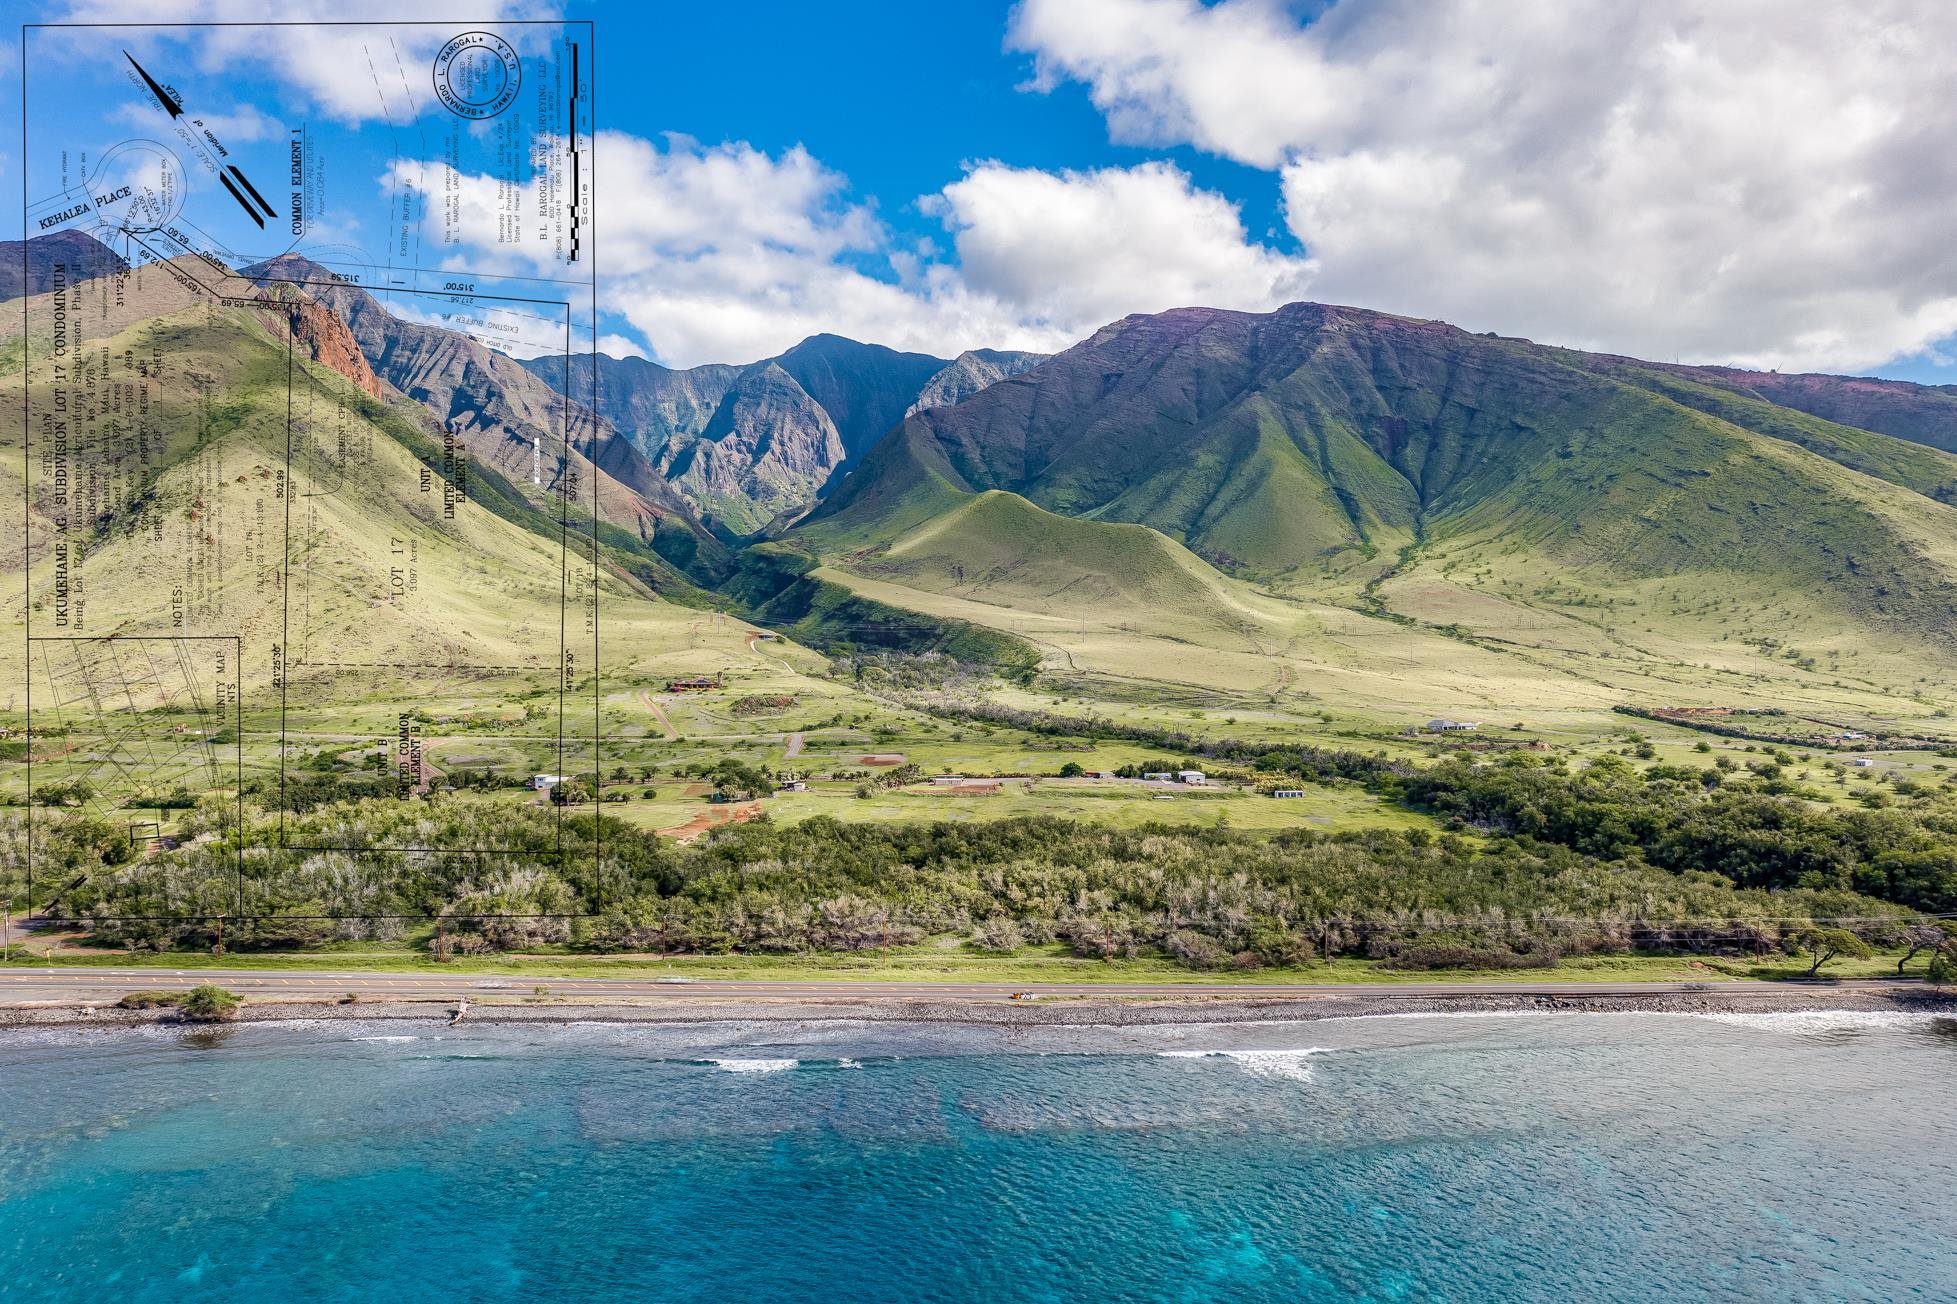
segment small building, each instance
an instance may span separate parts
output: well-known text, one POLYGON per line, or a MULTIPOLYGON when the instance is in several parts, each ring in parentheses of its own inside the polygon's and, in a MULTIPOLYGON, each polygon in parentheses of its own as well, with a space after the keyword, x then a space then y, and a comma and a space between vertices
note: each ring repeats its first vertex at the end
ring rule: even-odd
POLYGON ((1855 768, 1870 768, 1874 767, 1875 763, 1871 758, 1863 757, 1856 757, 1852 763, 1855 768))
POLYGON ((718 677, 712 678, 701 676, 695 676, 670 680, 666 686, 666 691, 670 693, 705 691, 720 687, 718 677))
POLYGON ((937 786, 950 786, 962 784, 967 782, 966 776, 952 774, 932 776, 931 783, 937 786))
POLYGON ((538 791, 548 791, 558 785, 569 781, 569 776, 545 774, 535 774, 529 781, 527 786, 538 791))
POLYGON ((1171 781, 1174 776, 1168 772, 1146 772, 1142 777, 1148 781, 1153 781, 1166 782, 1171 781))
POLYGON ((1206 783, 1206 776, 1204 772, 1197 770, 1182 770, 1175 773, 1176 780, 1182 784, 1199 785, 1206 783))
POLYGON ((1307 795, 1305 790, 1296 788, 1280 788, 1272 791, 1270 795, 1275 798, 1301 798, 1307 795))
POLYGON ((807 785, 805 781, 799 780, 791 780, 780 785, 777 791, 784 792, 807 792, 807 785))
POLYGON ((1478 722, 1463 722, 1440 718, 1429 721, 1425 727, 1428 732, 1475 731, 1480 727, 1478 722))
POLYGON ((1087 771, 1085 777, 1101 780, 1107 780, 1116 778, 1117 776, 1114 771, 1108 770, 1095 770, 1093 771, 1087 771))

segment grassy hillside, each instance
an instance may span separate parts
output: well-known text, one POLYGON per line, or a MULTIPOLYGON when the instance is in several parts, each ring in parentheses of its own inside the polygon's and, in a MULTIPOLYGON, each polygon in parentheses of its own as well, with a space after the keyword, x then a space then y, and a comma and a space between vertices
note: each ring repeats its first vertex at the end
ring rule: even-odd
POLYGON ((1226 625, 1242 617, 1212 568, 1160 533, 1147 527, 1079 521, 1043 510, 1016 495, 996 490, 974 495, 925 524, 902 535, 887 548, 852 563, 859 573, 982 603, 1044 612, 1145 607, 1171 608, 1226 625))
POLYGON ((1350 712, 1380 724, 1439 715, 1575 722, 1614 703, 1783 706, 1830 719, 1903 721, 1931 733, 1947 729, 1957 606, 1957 458, 1932 448, 1833 423, 1688 374, 1350 310, 1297 305, 1264 317, 1192 309, 1120 322, 1026 376, 1002 381, 955 408, 912 415, 791 537, 825 558, 824 577, 882 603, 1010 631, 1041 647, 1046 668, 1104 703, 1201 691, 1246 709, 1350 712))
POLYGON ((1652 370, 1355 310, 1295 305, 1264 316, 1190 309, 1120 322, 1029 374, 997 384, 958 407, 913 415, 804 526, 811 541, 830 553, 891 542, 946 506, 945 491, 1009 490, 1061 515, 1151 525, 1227 571, 1272 583, 1371 578, 1411 542, 1473 535, 1536 551, 1550 568, 1597 568, 1621 579, 1721 570, 1761 587, 1828 593, 1857 620, 1948 633, 1957 604, 1946 557, 1957 530, 1957 457, 1652 370))

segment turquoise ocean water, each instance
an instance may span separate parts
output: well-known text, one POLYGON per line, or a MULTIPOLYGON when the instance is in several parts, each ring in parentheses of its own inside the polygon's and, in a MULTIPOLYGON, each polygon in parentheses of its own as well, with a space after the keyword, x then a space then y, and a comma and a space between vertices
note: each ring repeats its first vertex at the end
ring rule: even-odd
POLYGON ((435 1028, 382 1023, 248 1026, 213 1040, 165 1032, 0 1034, 0 1299, 28 1301, 1197 1300, 1947 1300, 1957 1296, 1957 1020, 1915 1015, 1523 1015, 1140 1028, 1016 1029, 850 1023, 435 1028))

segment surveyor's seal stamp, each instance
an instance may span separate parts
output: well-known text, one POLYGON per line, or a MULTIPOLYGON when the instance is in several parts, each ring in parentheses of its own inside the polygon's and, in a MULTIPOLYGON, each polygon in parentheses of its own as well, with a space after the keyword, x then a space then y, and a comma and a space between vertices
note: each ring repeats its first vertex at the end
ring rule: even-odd
POLYGON ((473 30, 456 35, 441 47, 433 63, 433 78, 436 95, 453 114, 470 119, 488 119, 501 113, 513 103, 521 83, 521 63, 511 43, 493 33, 473 30))

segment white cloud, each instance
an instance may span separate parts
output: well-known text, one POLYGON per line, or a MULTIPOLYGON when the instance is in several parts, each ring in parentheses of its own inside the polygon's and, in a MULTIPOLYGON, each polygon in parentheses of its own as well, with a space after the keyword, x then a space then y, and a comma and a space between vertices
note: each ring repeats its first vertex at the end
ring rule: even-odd
MULTIPOLYGON (((603 131, 595 143, 601 307, 625 319, 668 365, 750 360, 780 352, 808 335, 826 331, 947 356, 978 345, 1052 350, 1066 347, 1119 315, 1192 303, 1267 309, 1296 296, 1307 274, 1303 262, 1248 243, 1235 206, 1166 164, 1060 175, 981 163, 923 205, 948 227, 957 258, 946 262, 931 245, 900 245, 872 208, 849 197, 847 180, 798 147, 773 156, 740 141, 708 147, 679 136, 659 142, 603 131)), ((496 183, 485 176, 452 177, 444 164, 400 160, 382 181, 455 197, 469 264, 514 272, 526 248, 497 244, 496 183)))
MULTIPOLYGON (((234 27, 212 26, 196 31, 197 56, 205 72, 249 68, 269 75, 327 116, 349 124, 389 118, 402 123, 432 102, 429 70, 435 53, 461 22, 477 26, 503 19, 555 17, 561 8, 548 0, 490 0, 460 5, 443 0, 288 0, 273 11, 261 0, 180 0, 160 16, 156 5, 138 0, 72 0, 61 20, 72 23, 140 24, 166 21, 185 24, 242 24, 234 27), (272 18, 283 24, 384 22, 427 24, 410 27, 265 26, 272 18)), ((61 33, 62 43, 85 49, 111 41, 142 40, 144 33, 135 32, 61 33)), ((530 38, 518 27, 509 34, 521 50, 530 38)))
POLYGON ((775 355, 808 335, 828 331, 908 349, 954 352, 976 339, 1055 344, 1052 337, 1023 329, 998 305, 969 292, 948 268, 893 245, 892 236, 870 207, 848 197, 848 182, 799 147, 772 156, 741 142, 705 147, 679 136, 658 143, 620 133, 602 133, 597 142, 598 261, 603 305, 622 316, 649 342, 653 355, 674 366, 775 355))
POLYGON ((1120 141, 1183 143, 1280 173, 1289 223, 1319 266, 1311 296, 1645 356, 1793 367, 1862 368, 1918 351, 1957 330, 1957 243, 1948 238, 1957 171, 1946 70, 1957 57, 1957 6, 1878 0, 1848 6, 1821 0, 1570 0, 1544 5, 1451 0, 1336 0, 1309 22, 1276 0, 1026 0, 1015 13, 1009 41, 1037 55, 1037 85, 1082 81, 1120 141))
MULTIPOLYGON (((200 105, 195 115, 196 121, 228 147, 283 138, 288 130, 285 124, 265 114, 254 105, 242 102, 229 110, 217 111, 200 105)), ((113 112, 113 120, 140 131, 153 131, 163 116, 162 110, 152 101, 131 100, 120 105, 113 112)))
POLYGON ((1041 322, 1076 338, 1121 315, 1192 305, 1262 310, 1302 297, 1312 270, 1307 262, 1248 242, 1237 207, 1221 195, 1195 189, 1186 173, 1159 161, 1129 168, 1055 174, 992 163, 976 166, 927 205, 952 230, 964 285, 1010 306, 1022 319, 1041 322))
POLYGON ((603 334, 596 340, 597 351, 616 357, 628 357, 649 358, 648 350, 638 341, 628 336, 616 334, 603 334))

